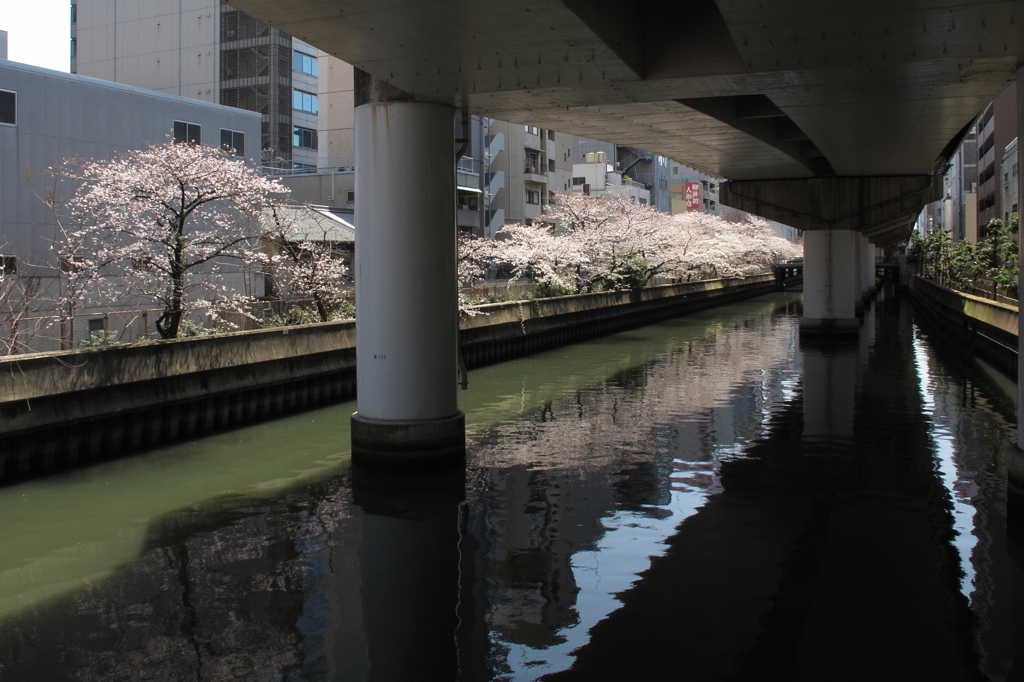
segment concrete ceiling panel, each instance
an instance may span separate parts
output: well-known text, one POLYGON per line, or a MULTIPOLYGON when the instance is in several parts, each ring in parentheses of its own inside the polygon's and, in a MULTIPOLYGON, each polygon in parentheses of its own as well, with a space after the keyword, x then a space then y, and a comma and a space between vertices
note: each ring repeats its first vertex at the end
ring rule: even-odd
POLYGON ((231 4, 424 100, 446 102, 482 114, 628 144, 669 156, 716 175, 738 179, 803 178, 810 172, 800 153, 774 139, 771 127, 740 128, 676 103, 680 100, 764 95, 803 134, 840 176, 927 174, 944 148, 1015 75, 1016 66, 1024 59, 1024 0, 969 2, 946 0, 863 0, 854 4, 813 0, 691 0, 687 2, 584 0, 235 0, 231 4))

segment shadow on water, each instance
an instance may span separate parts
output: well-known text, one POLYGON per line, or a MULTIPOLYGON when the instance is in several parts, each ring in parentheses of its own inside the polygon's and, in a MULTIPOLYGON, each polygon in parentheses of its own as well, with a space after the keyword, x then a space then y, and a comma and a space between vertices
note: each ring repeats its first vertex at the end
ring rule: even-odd
POLYGON ((907 305, 887 300, 867 315, 859 338, 843 345, 800 343, 794 297, 778 295, 480 370, 463 402, 472 431, 466 468, 404 477, 353 468, 335 444, 318 449, 316 428, 287 421, 239 439, 258 472, 245 470, 245 454, 230 452, 190 489, 172 476, 183 453, 146 473, 111 478, 118 492, 104 497, 95 480, 68 479, 42 498, 50 507, 37 533, 90 508, 86 498, 137 520, 117 522, 109 513, 89 512, 92 559, 69 540, 29 542, 32 526, 0 536, 0 547, 21 551, 0 560, 0 652, 0 680, 260 679, 313 680, 485 679, 795 679, 1022 679, 1024 668, 1024 568, 1017 543, 1005 533, 1005 471, 1009 429, 980 384, 966 401, 962 384, 912 323, 907 305), (124 502, 134 484, 163 505, 124 502), (282 448, 292 441, 293 453, 259 455, 259 446, 282 448))

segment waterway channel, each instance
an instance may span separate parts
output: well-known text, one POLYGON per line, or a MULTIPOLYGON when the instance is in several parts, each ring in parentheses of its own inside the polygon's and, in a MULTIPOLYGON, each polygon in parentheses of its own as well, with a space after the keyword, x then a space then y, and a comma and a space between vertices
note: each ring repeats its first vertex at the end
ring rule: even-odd
POLYGON ((1007 524, 1006 461, 1014 455, 1010 399, 961 359, 936 350, 906 300, 880 300, 868 310, 859 338, 839 345, 800 343, 799 294, 778 293, 473 371, 461 401, 470 435, 466 470, 401 476, 352 468, 347 451, 351 402, 0 489, 0 680, 668 680, 1024 680, 1024 542, 1007 524))

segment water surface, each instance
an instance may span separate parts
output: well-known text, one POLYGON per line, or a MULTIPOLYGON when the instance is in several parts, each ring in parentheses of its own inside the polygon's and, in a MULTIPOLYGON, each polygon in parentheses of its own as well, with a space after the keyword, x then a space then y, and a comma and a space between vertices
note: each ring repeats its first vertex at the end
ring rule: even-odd
POLYGON ((19 680, 688 679, 1014 679, 1024 675, 1024 552, 1006 529, 1005 470, 1013 439, 1009 405, 964 363, 938 353, 903 301, 880 302, 867 314, 859 339, 839 345, 800 344, 797 295, 776 294, 475 371, 461 399, 471 437, 466 469, 400 477, 352 468, 348 450, 348 403, 0 490, 0 680, 19 680))

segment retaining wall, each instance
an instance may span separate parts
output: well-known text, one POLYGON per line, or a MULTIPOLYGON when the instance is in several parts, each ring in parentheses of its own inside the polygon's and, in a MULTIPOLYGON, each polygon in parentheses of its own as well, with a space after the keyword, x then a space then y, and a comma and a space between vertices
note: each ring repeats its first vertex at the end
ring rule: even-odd
MULTIPOLYGON (((101 458, 107 458, 353 398, 355 394, 355 321, 343 321, 157 342, 149 344, 12 356, 0 359, 0 478, 7 479, 101 458)), ((654 287, 636 292, 613 292, 479 306, 480 314, 462 320, 460 342, 466 364, 472 368, 766 293, 774 289, 774 276, 769 274, 740 280, 716 280, 654 287)))
POLYGON ((914 302, 930 323, 943 332, 938 340, 984 360, 998 369, 1013 380, 1017 380, 1018 356, 1017 349, 1018 327, 1018 307, 951 290, 914 274, 908 280, 908 289, 914 302))

